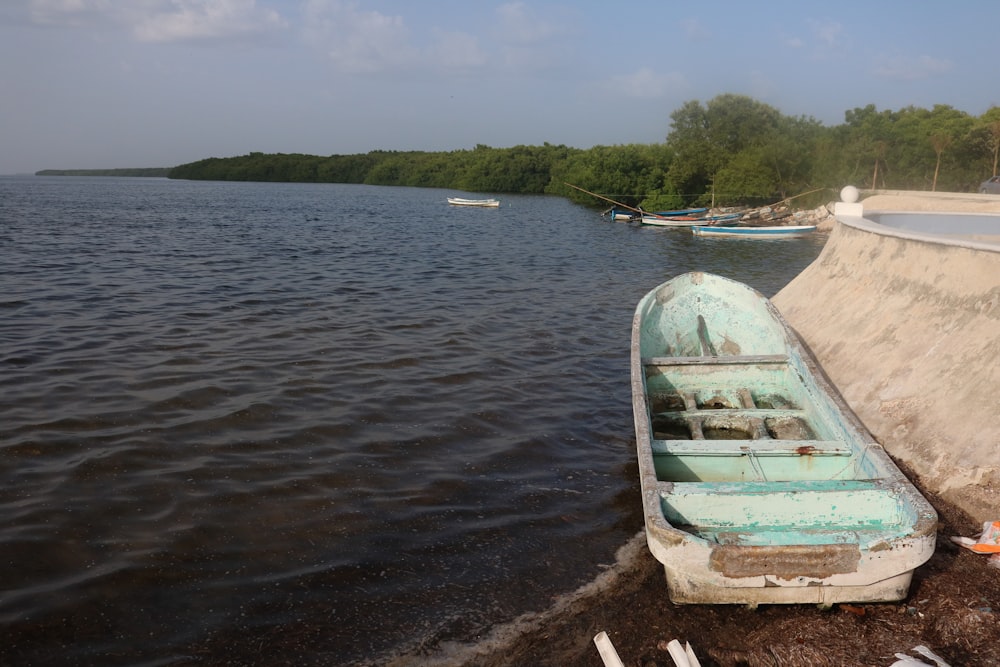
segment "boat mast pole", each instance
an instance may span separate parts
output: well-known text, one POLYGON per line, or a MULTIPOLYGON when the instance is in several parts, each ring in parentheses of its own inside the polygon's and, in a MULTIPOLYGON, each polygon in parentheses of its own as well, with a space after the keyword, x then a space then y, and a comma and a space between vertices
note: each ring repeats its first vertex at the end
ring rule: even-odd
POLYGON ((816 189, 798 194, 790 197, 788 197, 773 204, 770 206, 777 206, 784 203, 791 201, 793 199, 801 197, 815 193, 824 190, 831 189, 829 188, 816 188, 816 189))
POLYGON ((641 214, 645 213, 640 209, 629 206, 625 204, 592 192, 571 184, 564 182, 565 185, 595 197, 602 199, 611 203, 641 214))

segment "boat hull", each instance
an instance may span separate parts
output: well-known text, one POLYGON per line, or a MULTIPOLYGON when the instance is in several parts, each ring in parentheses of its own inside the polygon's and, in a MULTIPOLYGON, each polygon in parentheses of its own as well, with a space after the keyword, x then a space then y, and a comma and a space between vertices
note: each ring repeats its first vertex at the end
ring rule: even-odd
POLYGON ((642 215, 641 222, 643 225, 667 227, 692 227, 709 224, 710 221, 704 219, 689 216, 675 215, 666 216, 646 213, 642 215))
POLYGON ((810 234, 816 230, 816 225, 798 225, 793 226, 744 227, 732 226, 715 226, 697 227, 692 229, 693 234, 701 236, 747 238, 788 238, 799 237, 810 234))
POLYGON ((496 199, 476 199, 454 198, 447 198, 447 200, 450 205, 461 206, 494 208, 499 207, 500 202, 496 199))
POLYGON ((768 300, 745 285, 709 274, 689 273, 658 286, 639 302, 633 322, 631 357, 633 404, 647 540, 650 551, 664 566, 670 599, 677 604, 710 603, 734 604, 871 602, 903 599, 907 593, 913 570, 933 555, 937 514, 863 427, 768 300))
POLYGON ((655 211, 650 214, 663 217, 678 216, 693 216, 706 213, 708 209, 703 207, 697 208, 681 209, 665 211, 655 211))
POLYGON ((637 213, 630 210, 624 210, 613 208, 610 211, 611 219, 617 221, 631 221, 637 218, 637 213))

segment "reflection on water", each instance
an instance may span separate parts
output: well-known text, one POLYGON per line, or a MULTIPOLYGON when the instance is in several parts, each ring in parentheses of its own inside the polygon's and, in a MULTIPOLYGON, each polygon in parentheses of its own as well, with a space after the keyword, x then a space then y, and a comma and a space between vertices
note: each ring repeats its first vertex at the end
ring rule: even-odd
POLYGON ((772 243, 708 243, 688 233, 616 223, 557 198, 503 197, 500 210, 447 207, 445 191, 355 186, 178 182, 156 179, 0 178, 0 462, 0 555, 0 618, 6 631, 0 662, 12 664, 181 664, 193 662, 340 664, 428 638, 475 638, 484 628, 534 608, 592 578, 642 523, 635 476, 627 344, 633 306, 652 285, 694 268, 734 277, 771 295, 817 255, 822 238, 772 243))

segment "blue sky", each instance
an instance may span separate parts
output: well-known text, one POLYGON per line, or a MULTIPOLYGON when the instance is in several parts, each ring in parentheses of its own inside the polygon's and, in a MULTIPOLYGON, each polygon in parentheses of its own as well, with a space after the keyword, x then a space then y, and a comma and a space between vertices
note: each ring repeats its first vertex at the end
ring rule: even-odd
POLYGON ((599 145, 663 142, 670 130, 670 114, 689 99, 704 102, 721 93, 746 94, 789 114, 811 116, 829 126, 843 123, 844 111, 873 103, 880 109, 947 104, 977 116, 1000 102, 1000 77, 995 47, 998 12, 994 1, 974 0, 951 5, 919 0, 721 2, 543 0, 2 0, 0 7, 0 174, 25 173, 45 168, 155 167, 252 152, 298 152, 321 155, 362 153, 377 149, 448 151, 483 144, 498 147, 549 142, 583 148, 599 145))

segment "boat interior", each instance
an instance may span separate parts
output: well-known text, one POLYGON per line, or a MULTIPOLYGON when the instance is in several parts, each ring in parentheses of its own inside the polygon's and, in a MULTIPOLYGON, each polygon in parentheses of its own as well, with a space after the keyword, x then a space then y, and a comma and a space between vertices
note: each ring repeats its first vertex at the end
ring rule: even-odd
POLYGON ((750 481, 767 482, 826 479, 831 480, 856 479, 863 475, 863 452, 856 456, 855 448, 838 437, 815 410, 812 401, 804 401, 792 390, 795 384, 785 354, 742 357, 669 357, 644 359, 654 462, 658 480, 675 482, 726 481, 750 481))
POLYGON ((877 444, 853 441, 804 383, 803 378, 787 355, 708 355, 692 357, 644 357, 652 457, 657 481, 665 484, 660 496, 664 517, 676 527, 719 544, 766 545, 829 543, 833 529, 847 541, 885 538, 887 529, 904 534, 916 519, 915 509, 900 494, 895 479, 881 479, 877 444))

